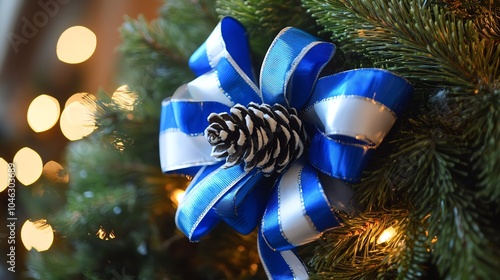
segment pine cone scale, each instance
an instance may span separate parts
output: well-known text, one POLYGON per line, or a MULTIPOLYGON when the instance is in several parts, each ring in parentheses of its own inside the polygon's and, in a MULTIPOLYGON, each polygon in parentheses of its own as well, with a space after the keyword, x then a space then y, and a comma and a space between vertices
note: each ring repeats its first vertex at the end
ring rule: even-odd
POLYGON ((307 137, 304 127, 294 108, 286 108, 279 104, 272 105, 251 103, 247 107, 237 104, 230 109, 229 113, 210 114, 208 120, 211 124, 204 130, 209 143, 213 146, 211 155, 217 158, 226 159, 225 167, 229 167, 244 163, 245 172, 258 167, 266 175, 270 175, 275 172, 281 173, 298 158, 303 154, 307 137))

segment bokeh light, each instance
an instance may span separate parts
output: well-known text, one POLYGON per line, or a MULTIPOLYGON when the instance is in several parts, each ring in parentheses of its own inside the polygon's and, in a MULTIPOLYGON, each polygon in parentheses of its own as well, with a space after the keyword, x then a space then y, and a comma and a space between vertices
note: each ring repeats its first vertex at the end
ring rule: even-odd
POLYGON ((52 244, 54 239, 54 235, 52 227, 49 225, 45 219, 43 219, 33 222, 27 220, 23 225, 21 231, 21 239, 24 245, 28 251, 34 249, 40 252, 48 250, 52 244))
POLYGON ((4 160, 4 159, 0 157, 0 192, 4 191, 8 186, 9 180, 8 166, 8 162, 4 160))
POLYGON ((51 96, 43 94, 35 98, 31 103, 28 109, 27 116, 27 120, 30 127, 36 132, 42 132, 50 129, 56 124, 59 117, 60 111, 60 106, 58 100, 51 96))
POLYGON ((96 49, 97 41, 96 35, 89 29, 85 27, 81 26, 74 26, 67 29, 61 34, 57 43, 56 50, 57 55, 60 60, 66 63, 71 64, 75 64, 83 62, 90 58, 96 49))
POLYGON ((181 189, 176 189, 171 192, 170 198, 176 207, 177 207, 180 201, 182 201, 183 197, 184 197, 185 191, 181 189))
POLYGON ((132 111, 137 102, 138 96, 138 94, 130 90, 130 89, 127 85, 123 85, 118 88, 114 92, 111 97, 115 104, 116 104, 125 110, 132 111))
POLYGON ((101 225, 99 229, 96 233, 96 235, 99 239, 106 240, 115 239, 116 237, 116 236, 113 230, 112 230, 108 233, 101 225))
POLYGON ((84 92, 80 92, 82 93, 76 93, 69 97, 65 103, 65 107, 74 102, 79 102, 84 103, 89 101, 90 100, 96 100, 96 98, 94 95, 84 92))
POLYGON ((65 107, 61 115, 60 120, 60 124, 61 130, 64 136, 68 139, 72 141, 81 139, 86 136, 93 132, 95 128, 95 124, 93 115, 93 111, 90 106, 88 106, 81 102, 72 102, 65 107))
POLYGON ((57 183, 68 183, 69 181, 69 175, 63 167, 58 163, 54 161, 49 161, 44 165, 42 173, 45 178, 52 182, 57 183))
POLYGON ((37 152, 30 148, 24 147, 17 152, 14 157, 13 162, 15 166, 16 172, 16 176, 19 182, 26 186, 27 186, 35 182, 41 176, 43 167, 43 163, 41 157, 37 152))

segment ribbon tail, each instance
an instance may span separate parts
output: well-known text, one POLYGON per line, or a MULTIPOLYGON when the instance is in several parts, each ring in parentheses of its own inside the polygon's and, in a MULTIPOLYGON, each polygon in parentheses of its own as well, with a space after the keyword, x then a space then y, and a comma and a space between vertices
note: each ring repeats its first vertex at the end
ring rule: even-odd
POLYGON ((278 251, 273 250, 269 247, 261 234, 259 234, 257 242, 259 255, 266 274, 269 279, 279 280, 292 279, 302 280, 303 279, 309 279, 306 267, 294 250, 278 251))
MULTIPOLYGON (((340 226, 340 222, 334 212, 328 196, 325 192, 315 169, 310 165, 301 160, 295 163, 290 168, 276 183, 263 216, 261 226, 261 232, 266 242, 271 248, 282 251, 286 250, 290 250, 298 246, 317 240, 325 230, 335 227, 340 226)), ((350 198, 344 198, 347 205, 350 198)))
POLYGON ((197 241, 211 230, 220 220, 220 218, 215 211, 213 207, 223 196, 233 188, 245 183, 254 174, 245 172, 241 166, 237 166, 226 169, 214 166, 205 166, 198 172, 203 174, 193 180, 177 210, 175 219, 177 227, 192 241, 197 241))

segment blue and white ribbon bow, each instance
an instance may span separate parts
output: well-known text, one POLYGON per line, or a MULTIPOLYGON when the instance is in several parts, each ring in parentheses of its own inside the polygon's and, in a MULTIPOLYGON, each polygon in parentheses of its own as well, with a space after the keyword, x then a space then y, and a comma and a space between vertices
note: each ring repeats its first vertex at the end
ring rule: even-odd
POLYGON ((235 19, 228 17, 222 19, 207 40, 191 57, 189 63, 198 78, 179 88, 172 97, 162 103, 160 142, 160 155, 162 170, 166 173, 174 172, 194 175, 176 214, 177 227, 193 241, 197 241, 211 230, 222 219, 240 233, 247 234, 259 225, 258 249, 265 270, 269 278, 308 279, 306 267, 294 252, 294 248, 317 239, 324 231, 340 225, 333 209, 349 211, 352 192, 342 181, 358 182, 371 153, 379 145, 409 101, 414 88, 404 79, 382 69, 362 69, 347 71, 318 79, 320 72, 336 51, 333 44, 322 41, 296 28, 286 28, 279 33, 269 48, 262 65, 259 83, 255 81, 244 27, 235 19), (308 151, 282 174, 266 177, 257 168, 245 173, 243 165, 222 169, 222 162, 210 156, 212 148, 205 137, 204 130, 209 124, 206 118, 212 113, 228 112, 235 103, 246 105, 251 102, 273 104, 277 103, 297 109, 304 123, 308 123, 310 143, 308 151))

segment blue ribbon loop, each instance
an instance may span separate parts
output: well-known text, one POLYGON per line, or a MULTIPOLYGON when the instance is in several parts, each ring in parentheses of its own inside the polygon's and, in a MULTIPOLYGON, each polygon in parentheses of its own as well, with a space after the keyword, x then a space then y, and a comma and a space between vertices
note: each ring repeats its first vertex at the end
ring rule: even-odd
POLYGON ((284 29, 280 32, 272 43, 264 59, 261 70, 260 82, 264 103, 273 105, 277 103, 289 107, 293 107, 300 110, 309 98, 315 83, 320 72, 333 55, 335 51, 335 47, 332 43, 321 42, 315 37, 301 30, 289 27, 284 29))
POLYGON ((189 135, 198 135, 203 134, 204 131, 209 124, 207 118, 212 113, 228 112, 230 108, 227 106, 217 102, 202 102, 187 100, 171 100, 166 102, 162 106, 162 115, 166 117, 162 118, 161 119, 160 127, 161 131, 172 130, 178 130, 189 135))
POLYGON ((325 231, 342 224, 332 210, 347 211, 352 208, 352 191, 341 180, 349 182, 359 181, 370 156, 386 135, 409 101, 413 90, 411 85, 403 78, 381 69, 361 69, 344 72, 318 79, 321 72, 333 55, 336 47, 296 28, 287 28, 279 33, 269 48, 262 65, 258 88, 253 77, 248 43, 243 26, 233 18, 224 17, 207 40, 190 58, 189 65, 198 78, 180 89, 163 103, 160 136, 160 158, 164 173, 197 171, 177 210, 176 225, 191 241, 197 241, 222 220, 241 233, 247 234, 260 224, 258 243, 259 254, 268 277, 275 279, 307 279, 307 269, 294 252, 294 248, 315 240, 325 231), (245 173, 242 165, 224 169, 220 161, 210 156, 211 147, 204 137, 204 130, 208 125, 207 116, 211 113, 228 112, 237 102, 245 106, 251 102, 273 104, 277 103, 298 109, 302 120, 306 125, 311 142, 306 153, 283 173, 265 177, 258 168, 245 173))
POLYGON ((199 77, 214 68, 218 63, 218 58, 223 57, 231 57, 243 72, 254 81, 254 77, 251 60, 248 40, 244 26, 240 22, 233 18, 229 17, 225 17, 215 29, 210 38, 199 47, 192 55, 189 60, 189 65, 193 72, 199 77))

